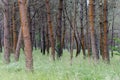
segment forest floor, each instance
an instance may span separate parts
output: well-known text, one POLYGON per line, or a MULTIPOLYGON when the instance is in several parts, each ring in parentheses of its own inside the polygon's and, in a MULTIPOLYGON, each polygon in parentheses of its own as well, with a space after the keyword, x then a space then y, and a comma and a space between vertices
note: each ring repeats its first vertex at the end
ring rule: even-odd
POLYGON ((62 56, 61 60, 56 60, 55 62, 51 60, 50 56, 45 55, 45 56, 42 55, 39 50, 37 50, 33 52, 34 66, 34 71, 33 73, 27 72, 25 70, 25 58, 23 53, 21 53, 20 60, 19 62, 14 62, 13 55, 11 57, 11 63, 7 65, 3 63, 3 55, 1 52, 0 57, 0 80, 120 80, 120 56, 115 56, 112 58, 111 59, 111 63, 109 64, 104 63, 102 60, 97 62, 98 63, 93 63, 95 62, 91 60, 86 58, 85 60, 84 60, 82 55, 80 54, 76 59, 74 56, 73 61, 72 67, 70 64, 70 58, 69 51, 68 53, 65 49, 63 57, 62 56))

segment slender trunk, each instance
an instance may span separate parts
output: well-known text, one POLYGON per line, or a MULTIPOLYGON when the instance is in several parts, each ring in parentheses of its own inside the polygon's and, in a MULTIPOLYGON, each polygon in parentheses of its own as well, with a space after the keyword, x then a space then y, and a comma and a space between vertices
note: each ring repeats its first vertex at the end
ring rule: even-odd
MULTIPOLYGON (((36 21, 35 20, 33 21, 33 25, 32 25, 32 44, 35 49, 35 50, 38 48, 36 46, 35 32, 36 32, 36 23, 35 23, 36 21)), ((35 18, 34 18, 35 19, 35 18)), ((32 20, 31 21, 32 21, 32 20)))
MULTIPOLYGON (((72 30, 71 34, 72 32, 71 41, 70 54, 70 62, 71 60, 70 64, 72 65, 73 54, 73 50, 74 40, 74 30, 72 30)), ((73 24, 74 24, 74 23, 73 22, 73 24)))
POLYGON ((22 29, 20 27, 19 34, 17 44, 15 54, 15 61, 19 61, 20 50, 21 46, 22 38, 22 29))
POLYGON ((30 36, 29 25, 28 27, 29 24, 27 15, 27 11, 26 0, 18 0, 20 14, 21 24, 23 36, 24 44, 25 48, 24 46, 25 53, 26 63, 26 70, 28 71, 32 71, 33 69, 33 62, 32 53, 32 49, 30 36))
POLYGON ((108 26, 107 13, 108 15, 107 10, 107 0, 104 0, 104 52, 103 56, 104 54, 103 59, 105 60, 109 63, 110 62, 109 55, 108 46, 107 42, 108 38, 108 26))
POLYGON ((84 5, 83 0, 81 0, 80 7, 81 7, 80 12, 80 16, 81 14, 80 18, 81 30, 81 41, 82 49, 84 57, 85 58, 86 57, 85 48, 85 44, 84 33, 83 20, 83 3, 84 5))
MULTIPOLYGON (((45 40, 45 24, 42 24, 41 31, 42 29, 41 33, 42 32, 41 34, 42 38, 41 37, 42 47, 42 52, 44 56, 45 54, 45 50, 46 46, 44 45, 46 45, 45 40)), ((44 23, 44 17, 42 13, 41 20, 42 18, 42 23, 44 23)))
POLYGON ((92 52, 93 58, 95 61, 98 60, 97 52, 95 40, 95 36, 94 23, 94 0, 89 0, 89 22, 90 28, 91 40, 92 52))
POLYGON ((51 48, 51 52, 53 60, 55 60, 55 45, 54 40, 53 27, 51 19, 50 15, 51 17, 50 13, 50 9, 49 0, 45 0, 46 2, 47 15, 48 24, 49 28, 49 32, 50 36, 49 34, 50 38, 51 48))
POLYGON ((38 42, 38 46, 41 50, 41 28, 40 26, 38 30, 39 38, 38 42))
POLYGON ((103 5, 102 0, 100 0, 99 6, 100 16, 99 14, 100 22, 100 53, 102 56, 103 59, 103 46, 104 48, 103 44, 104 40, 103 39, 104 34, 103 31, 104 30, 103 27, 104 26, 103 23, 103 5))
MULTIPOLYGON (((115 42, 113 41, 114 35, 114 29, 115 17, 115 4, 113 7, 113 13, 112 26, 112 30, 111 43, 111 48, 115 45, 112 44, 115 42)), ((111 49, 111 56, 113 57, 113 49, 111 49)), ((114 3, 114 2, 113 1, 113 3, 114 3)))
POLYGON ((99 16, 97 16, 99 7, 99 3, 98 5, 99 1, 100 0, 94 0, 94 7, 95 5, 94 10, 94 24, 95 36, 95 44, 97 53, 97 57, 99 60, 99 44, 98 39, 99 33, 98 35, 99 27, 99 21, 98 23, 99 19, 98 21, 99 16))
POLYGON ((2 52, 2 35, 1 37, 2 33, 2 27, 0 27, 0 52, 2 52))
POLYGON ((87 4, 87 0, 85 0, 85 9, 86 13, 85 11, 86 16, 85 20, 86 18, 86 24, 87 30, 86 28, 87 34, 87 39, 86 37, 87 41, 86 39, 87 43, 87 48, 88 52, 87 50, 88 54, 88 57, 92 56, 91 55, 91 46, 90 41, 91 43, 90 34, 90 30, 89 32, 90 29, 88 23, 88 11, 87 4))
POLYGON ((62 41, 61 45, 62 43, 62 49, 65 45, 64 43, 66 31, 66 26, 65 15, 65 11, 63 9, 63 32, 62 37, 62 41))
MULTIPOLYGON (((70 25, 70 50, 72 48, 71 44, 72 38, 72 28, 75 32, 74 33, 75 40, 76 42, 76 46, 77 50, 76 53, 76 57, 80 54, 81 50, 81 41, 78 30, 77 31, 77 27, 72 24, 72 19, 71 21, 68 15, 66 7, 65 8, 66 18, 67 18, 70 25), (73 26, 74 26, 74 27, 73 28, 73 26)), ((75 5, 76 5, 76 4, 75 3, 75 5)), ((75 12, 76 12, 76 11, 75 10, 75 12)))
POLYGON ((76 12, 77 8, 76 10, 77 2, 78 1, 74 0, 74 11, 73 22, 72 26, 73 26, 72 34, 71 47, 70 51, 71 57, 71 66, 72 64, 73 52, 74 40, 76 33, 75 35, 76 28, 75 30, 76 26, 76 12))
POLYGON ((62 30, 62 19, 63 5, 63 0, 59 0, 58 14, 58 20, 57 33, 57 39, 56 46, 58 51, 57 56, 59 59, 62 55, 62 43, 61 45, 62 41, 61 42, 62 38, 61 34, 62 30))
MULTIPOLYGON (((31 24, 31 41, 32 41, 32 48, 36 50, 36 40, 35 40, 35 32, 36 32, 36 20, 35 20, 35 16, 37 15, 35 14, 36 12, 34 13, 34 18, 32 18, 30 19, 30 24, 31 24)), ((29 9, 29 13, 30 15, 29 16, 31 16, 30 12, 33 12, 29 9)), ((34 10, 36 11, 35 6, 33 6, 34 10)), ((29 1, 29 2, 32 2, 32 1, 29 1)), ((29 5, 29 8, 30 8, 30 5, 29 5)), ((33 0, 34 1, 34 0, 33 0)))
POLYGON ((5 63, 8 63, 6 64, 10 63, 10 41, 8 40, 10 39, 9 35, 10 37, 9 32, 9 28, 8 19, 9 21, 8 12, 9 14, 8 9, 8 0, 3 0, 4 2, 4 15, 3 13, 4 17, 4 55, 5 63))
POLYGON ((46 27, 46 46, 47 54, 49 54, 49 35, 48 28, 48 24, 46 27))
POLYGON ((12 19, 13 29, 13 50, 14 54, 15 54, 17 42, 17 29, 15 25, 15 1, 13 4, 13 8, 12 13, 13 11, 12 15, 12 19))
MULTIPOLYGON (((29 5, 30 4, 30 0, 28 0, 28 2, 26 3, 26 6, 27 6, 27 20, 28 20, 29 32, 30 33, 31 47, 32 47, 32 51, 33 51, 33 33, 32 33, 33 26, 32 26, 31 14, 30 13, 31 13, 30 5, 29 5), (28 3, 28 4, 27 4, 28 3)), ((27 1, 27 0, 26 0, 27 1)))

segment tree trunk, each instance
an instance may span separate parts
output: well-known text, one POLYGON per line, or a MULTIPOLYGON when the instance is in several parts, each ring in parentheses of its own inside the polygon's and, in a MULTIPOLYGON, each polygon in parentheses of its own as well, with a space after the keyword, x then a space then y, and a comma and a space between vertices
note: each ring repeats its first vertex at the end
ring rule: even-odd
POLYGON ((9 35, 10 37, 9 32, 9 24, 8 21, 9 19, 8 14, 9 14, 8 10, 9 12, 8 7, 8 0, 3 0, 4 2, 4 15, 3 13, 4 17, 4 55, 5 63, 8 63, 6 64, 10 63, 10 40, 9 42, 10 38, 9 35))
POLYGON ((45 54, 46 45, 45 40, 45 24, 43 24, 44 22, 44 15, 43 13, 41 17, 42 21, 42 24, 41 31, 42 29, 41 34, 41 40, 42 44, 41 42, 42 46, 41 44, 42 48, 42 52, 44 56, 45 54))
POLYGON ((81 7, 80 10, 80 16, 81 14, 80 18, 81 30, 81 42, 83 54, 84 58, 86 57, 85 48, 85 43, 84 34, 83 21, 83 3, 84 5, 83 0, 81 0, 80 7, 81 7))
POLYGON ((46 27, 46 46, 47 54, 49 54, 49 31, 48 33, 49 29, 48 31, 48 24, 46 27))
POLYGON ((15 25, 15 1, 13 4, 12 17, 13 30, 13 50, 14 54, 15 54, 17 43, 17 27, 15 25))
POLYGON ((94 23, 94 0, 89 0, 89 22, 90 28, 91 40, 92 52, 93 58, 95 61, 98 60, 97 51, 95 40, 95 36, 94 23))
POLYGON ((20 51, 22 39, 22 28, 20 28, 19 33, 17 44, 15 54, 15 61, 18 61, 19 59, 20 51))
POLYGON ((99 9, 100 13, 99 11, 100 15, 99 14, 100 22, 100 53, 102 56, 103 59, 103 49, 104 45, 103 44, 104 41, 103 36, 104 34, 103 29, 104 31, 103 26, 104 26, 103 23, 103 5, 102 0, 100 0, 99 7, 99 9))
POLYGON ((51 19, 50 15, 51 17, 50 13, 50 9, 49 0, 45 0, 46 2, 47 15, 48 24, 49 28, 49 32, 50 36, 49 34, 50 38, 51 48, 51 52, 53 60, 55 60, 55 44, 54 40, 53 27, 51 19))
POLYGON ((62 35, 61 37, 62 28, 62 18, 63 4, 63 0, 59 0, 58 14, 58 20, 57 33, 57 41, 56 39, 57 43, 56 41, 57 52, 57 56, 58 58, 62 56, 62 43, 61 45, 62 41, 62 35))
POLYGON ((2 54, 2 26, 0 26, 0 51, 2 54))
POLYGON ((27 17, 29 29, 30 35, 31 44, 32 50, 33 52, 33 47, 34 39, 33 41, 34 37, 33 39, 34 36, 33 31, 32 31, 34 26, 32 26, 31 14, 29 13, 31 13, 30 4, 30 0, 26 0, 27 2, 26 1, 27 11, 27 17))
POLYGON ((115 19, 115 10, 116 2, 114 1, 111 2, 114 4, 113 7, 113 13, 112 24, 112 28, 111 32, 112 30, 111 40, 111 57, 113 57, 113 49, 112 48, 114 47, 113 43, 114 45, 114 39, 113 41, 114 35, 114 31, 115 19))
POLYGON ((107 13, 107 0, 104 0, 104 52, 103 56, 104 54, 103 59, 109 63, 110 62, 109 55, 108 46, 107 42, 108 38, 108 26, 107 13))
MULTIPOLYGON (((65 18, 66 20, 65 15, 65 11, 63 9, 63 27, 62 40, 62 44, 61 42, 62 48, 65 46, 64 40, 65 41, 66 29, 66 22, 65 18)), ((66 6, 65 4, 64 6, 66 6)))
MULTIPOLYGON (((74 39, 75 37, 77 51, 76 52, 76 58, 78 56, 81 51, 81 42, 78 30, 77 29, 76 24, 74 27, 72 20, 71 21, 68 15, 66 7, 65 6, 65 10, 64 10, 66 14, 66 18, 67 18, 70 25, 70 50, 72 47, 72 43, 71 45, 72 39, 72 33, 71 35, 72 31, 73 28, 74 32, 74 39)), ((74 18, 76 15, 76 9, 74 13, 75 14, 74 18)), ((77 1, 75 4, 76 6, 77 1)))
POLYGON ((90 29, 88 25, 88 13, 87 0, 85 0, 85 9, 86 19, 85 17, 86 21, 86 25, 87 29, 86 28, 87 33, 86 31, 87 37, 86 39, 87 43, 87 51, 88 49, 87 53, 88 51, 88 56, 90 59, 91 53, 91 45, 90 41, 91 43, 90 34, 90 30, 89 32, 90 29))
POLYGON ((26 0, 18 0, 20 14, 21 24, 23 36, 24 44, 25 48, 24 46, 25 53, 26 63, 26 70, 28 71, 32 71, 33 69, 33 62, 32 53, 32 49, 30 36, 29 25, 28 27, 29 23, 28 25, 29 21, 28 23, 27 12, 27 5, 26 7, 27 3, 26 5, 26 0))

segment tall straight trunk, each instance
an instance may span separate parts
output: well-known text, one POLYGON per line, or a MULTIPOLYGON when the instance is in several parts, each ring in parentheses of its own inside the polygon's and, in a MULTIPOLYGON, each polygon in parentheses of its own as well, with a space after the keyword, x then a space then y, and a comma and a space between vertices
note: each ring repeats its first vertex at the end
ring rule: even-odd
POLYGON ((18 0, 20 15, 21 24, 23 36, 24 44, 25 48, 24 46, 25 53, 26 63, 26 70, 28 71, 32 71, 33 69, 33 62, 32 53, 32 49, 30 36, 29 25, 28 27, 29 23, 28 25, 29 21, 28 23, 27 11, 26 0, 18 0))
MULTIPOLYGON (((28 2, 26 3, 26 6, 27 6, 27 19, 28 19, 28 26, 29 26, 30 38, 31 40, 32 51, 33 51, 33 42, 35 41, 33 40, 33 35, 34 35, 32 29, 33 29, 33 26, 32 26, 31 14, 30 13, 31 13, 31 9, 30 9, 30 0, 28 0, 28 2)), ((27 1, 27 0, 26 0, 27 1)))
POLYGON ((41 50, 41 28, 40 26, 38 30, 39 38, 38 42, 38 46, 41 50))
POLYGON ((72 57, 73 52, 72 47, 72 35, 73 37, 72 32, 72 27, 71 26, 73 25, 70 25, 70 33, 69 31, 70 37, 70 57, 71 63, 69 64, 72 64, 72 60, 73 56, 72 57))
POLYGON ((2 25, 0 28, 0 52, 2 52, 2 25))
MULTIPOLYGON (((74 36, 75 38, 74 33, 76 31, 72 30, 71 33, 72 34, 71 38, 71 42, 70 53, 70 63, 72 66, 73 54, 73 50, 74 40, 74 36)), ((74 25, 74 22, 73 23, 74 25)))
MULTIPOLYGON (((10 40, 10 53, 14 53, 13 48, 13 25, 9 25, 10 27, 9 28, 10 40)), ((11 20, 9 24, 13 23, 12 22, 12 20, 11 20)), ((8 15, 11 16, 11 14, 8 15)))
POLYGON ((8 13, 9 15, 8 4, 8 0, 3 0, 4 4, 4 15, 3 13, 4 17, 4 55, 5 63, 8 63, 6 64, 10 63, 10 43, 9 40, 10 39, 9 35, 10 37, 9 32, 9 23, 8 22, 9 18, 8 13))
POLYGON ((32 40, 31 38, 32 42, 32 45, 35 49, 36 51, 36 44, 35 35, 36 29, 36 25, 35 21, 36 22, 34 17, 34 21, 30 20, 33 22, 32 29, 32 40))
POLYGON ((49 54, 49 31, 48 33, 49 29, 48 31, 48 24, 46 27, 46 46, 47 54, 49 54))
POLYGON ((104 0, 104 52, 103 56, 104 54, 103 59, 106 60, 108 62, 110 62, 109 55, 108 46, 107 42, 108 38, 108 26, 107 13, 108 15, 107 10, 107 0, 104 0))
MULTIPOLYGON (((65 18, 66 20, 65 15, 65 11, 63 9, 63 29, 62 40, 62 44, 61 42, 62 48, 65 46, 64 40, 65 40, 66 28, 66 22, 65 18)), ((65 4, 64 6, 66 6, 65 4)))
POLYGON ((49 32, 50 36, 49 34, 50 38, 51 48, 51 52, 53 60, 55 60, 55 45, 54 40, 53 27, 51 19, 50 15, 51 17, 50 10, 49 0, 45 0, 46 2, 47 15, 48 24, 49 28, 49 32))
POLYGON ((84 33, 83 20, 83 3, 84 5, 83 0, 81 0, 80 7, 81 7, 80 12, 80 16, 81 14, 80 18, 81 30, 81 41, 82 49, 84 57, 85 58, 86 57, 85 48, 85 44, 84 33))
MULTIPOLYGON (((46 35, 45 39, 46 37, 46 41, 45 44, 46 42, 46 46, 47 56, 49 53, 49 48, 50 44, 49 35, 49 31, 48 24, 46 24, 45 33, 46 33, 45 37, 46 35)), ((47 15, 45 15, 45 19, 47 22, 47 15)))
POLYGON ((62 41, 62 35, 61 37, 62 28, 62 19, 63 5, 63 0, 59 0, 58 13, 58 20, 57 24, 58 22, 57 31, 57 40, 56 44, 57 50, 57 56, 58 58, 62 56, 62 43, 61 45, 62 41))
MULTIPOLYGON (((49 55, 50 42, 49 37, 49 30, 47 22, 44 24, 46 24, 45 31, 46 34, 45 35, 46 42, 44 43, 46 43, 46 47, 47 55, 49 55)), ((47 21, 47 14, 45 14, 45 21, 47 21)))
POLYGON ((15 54, 17 43, 17 29, 15 25, 15 1, 13 4, 12 17, 13 30, 13 48, 14 54, 15 54))
POLYGON ((18 61, 19 59, 20 51, 22 39, 22 28, 20 28, 19 33, 17 44, 15 54, 15 61, 18 61))
MULTIPOLYGON (((42 52, 44 56, 45 54, 46 45, 45 40, 45 24, 42 24, 41 31, 42 29, 41 33, 42 32, 41 34, 42 38, 41 36, 41 41, 42 43, 41 42, 42 46, 41 44, 42 48, 42 52)), ((45 19, 44 14, 42 14, 41 19, 42 19, 42 23, 44 23, 44 17, 45 19)))
POLYGON ((103 46, 104 38, 103 40, 104 34, 103 29, 104 31, 103 27, 104 29, 103 25, 104 27, 103 22, 103 5, 102 0, 100 0, 99 7, 99 9, 100 13, 99 11, 100 15, 99 13, 100 23, 100 53, 102 56, 103 59, 103 52, 104 54, 103 50, 104 44, 103 46))
POLYGON ((90 41, 91 43, 90 34, 90 30, 89 32, 90 29, 88 23, 88 11, 87 4, 87 0, 85 0, 85 10, 86 18, 85 16, 86 21, 86 25, 87 29, 86 28, 87 34, 87 39, 86 37, 87 41, 86 39, 87 43, 87 51, 88 49, 87 53, 88 51, 88 57, 92 56, 91 55, 91 45, 90 41))
MULTIPOLYGON (((115 18, 115 11, 116 2, 113 1, 112 3, 115 4, 114 6, 113 4, 113 12, 112 25, 112 30, 111 43, 111 48, 115 45, 113 45, 114 43, 114 39, 113 41, 114 35, 114 30, 115 18)), ((111 56, 113 57, 113 49, 111 49, 111 56)))
POLYGON ((98 35, 99 28, 99 24, 98 20, 99 16, 97 16, 99 7, 99 3, 98 5, 99 1, 100 0, 94 0, 94 7, 95 5, 94 10, 94 24, 95 36, 95 44, 97 52, 97 56, 99 60, 99 44, 98 39, 99 33, 98 35))
POLYGON ((73 26, 72 34, 71 45, 70 53, 71 55, 71 66, 72 64, 73 52, 74 40, 75 38, 78 39, 75 37, 76 33, 75 35, 76 28, 75 30, 76 26, 76 12, 77 8, 76 10, 77 2, 78 1, 74 0, 74 13, 72 26, 73 26))
POLYGON ((90 28, 91 40, 92 52, 93 58, 95 61, 98 60, 97 51, 95 40, 95 36, 94 23, 94 0, 89 0, 89 24, 90 28))
MULTIPOLYGON (((32 47, 36 49, 35 50, 37 49, 36 44, 35 34, 36 30, 36 17, 35 17, 37 12, 36 11, 36 6, 33 6, 34 10, 35 10, 34 17, 31 18, 30 23, 32 25, 31 28, 31 37, 32 43, 32 47)), ((29 4, 29 18, 31 15, 30 13, 33 11, 30 9, 30 7, 31 5, 29 4)), ((33 1, 31 0, 29 0, 29 3, 30 3, 33 1)), ((34 3, 35 0, 33 0, 34 3)))

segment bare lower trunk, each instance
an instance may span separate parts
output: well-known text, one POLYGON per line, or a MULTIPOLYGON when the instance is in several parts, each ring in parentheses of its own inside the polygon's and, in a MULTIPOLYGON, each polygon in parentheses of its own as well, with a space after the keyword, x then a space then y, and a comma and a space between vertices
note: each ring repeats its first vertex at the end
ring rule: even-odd
POLYGON ((10 48, 9 35, 10 37, 9 32, 9 28, 8 19, 9 21, 8 12, 8 0, 3 0, 4 2, 4 55, 5 63, 10 63, 10 48))
POLYGON ((94 0, 89 0, 89 22, 90 28, 91 40, 92 52, 93 58, 95 61, 98 60, 97 54, 97 50, 96 45, 95 36, 94 23, 94 0))
POLYGON ((13 4, 13 8, 12 12, 13 10, 12 17, 13 29, 13 50, 14 54, 15 54, 17 42, 17 29, 15 25, 15 1, 13 4))
POLYGON ((84 33, 83 20, 83 3, 84 5, 83 0, 81 0, 81 1, 80 5, 81 4, 80 8, 81 6, 80 13, 81 16, 80 17, 80 21, 81 27, 80 25, 81 29, 81 41, 82 49, 84 57, 85 58, 86 57, 85 48, 85 44, 84 33))
POLYGON ((19 59, 20 51, 22 39, 22 29, 20 27, 19 34, 17 44, 15 54, 15 61, 18 61, 19 59))
POLYGON ((24 48, 25 53, 26 65, 26 70, 29 71, 33 70, 33 62, 32 53, 32 49, 30 35, 29 27, 28 24, 29 26, 28 22, 29 24, 27 16, 27 11, 26 0, 18 0, 20 14, 21 24, 23 36, 24 44, 25 47, 24 48))
POLYGON ((49 32, 50 36, 49 34, 50 38, 51 48, 51 52, 53 60, 55 60, 55 45, 54 40, 53 27, 51 19, 50 15, 51 17, 50 13, 50 9, 49 0, 45 0, 46 2, 47 13, 47 17, 49 29, 49 32))
POLYGON ((108 62, 110 62, 109 55, 108 46, 107 42, 108 38, 107 34, 108 36, 108 26, 107 13, 107 0, 104 0, 104 52, 103 56, 104 54, 103 59, 106 60, 108 62))
POLYGON ((56 44, 57 50, 57 56, 59 59, 62 55, 62 35, 61 37, 62 29, 62 18, 63 4, 63 0, 59 0, 58 14, 58 20, 57 33, 56 32, 57 36, 56 44))
POLYGON ((46 46, 47 54, 49 54, 49 37, 48 28, 48 24, 46 27, 46 46))
POLYGON ((100 53, 102 56, 103 59, 103 46, 104 48, 103 41, 104 41, 103 38, 104 33, 103 32, 103 25, 104 27, 103 22, 103 5, 102 0, 100 0, 100 6, 99 4, 100 9, 99 7, 100 15, 99 14, 100 22, 100 53))

